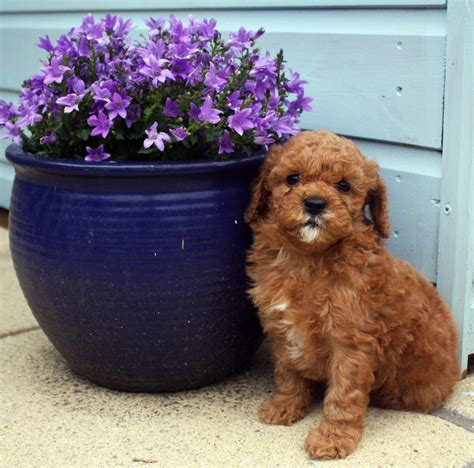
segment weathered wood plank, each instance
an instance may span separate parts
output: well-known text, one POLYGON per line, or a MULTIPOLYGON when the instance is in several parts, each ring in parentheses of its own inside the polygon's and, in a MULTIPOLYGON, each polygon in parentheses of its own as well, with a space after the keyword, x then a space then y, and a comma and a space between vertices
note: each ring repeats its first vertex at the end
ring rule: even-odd
MULTIPOLYGON (((362 138, 388 141, 433 148, 441 147, 444 73, 444 11, 421 12, 417 11, 371 11, 309 12, 305 14, 289 11, 270 11, 264 17, 245 10, 231 15, 227 12, 214 11, 203 16, 215 16, 224 32, 237 29, 241 23, 250 29, 256 29, 264 22, 267 32, 259 41, 262 49, 274 52, 283 46, 289 67, 299 71, 308 82, 307 91, 314 99, 314 110, 303 117, 302 126, 307 128, 328 127, 338 132, 362 138)), ((42 51, 34 47, 38 37, 47 33, 54 38, 81 20, 81 14, 50 14, 46 15, 0 15, 1 54, 0 59, 0 89, 16 90, 24 78, 38 71, 42 51)), ((138 26, 136 34, 142 32, 141 18, 157 12, 130 15, 138 26)))
POLYGON ((441 160, 441 152, 417 149, 385 144, 353 140, 366 156, 377 161, 381 167, 381 173, 387 185, 389 200, 389 212, 392 231, 392 235, 387 242, 387 246, 394 255, 407 260, 419 271, 428 277, 433 283, 436 279, 438 243, 438 230, 440 206, 441 160))
POLYGON ((450 304, 458 325, 460 340, 460 353, 462 369, 467 369, 467 356, 474 348, 474 334, 468 331, 474 329, 474 317, 471 313, 472 282, 474 271, 474 113, 474 58, 474 15, 471 2, 450 1, 448 5, 448 34, 446 64, 446 86, 444 124, 443 159, 443 176, 441 190, 441 209, 439 235, 438 287, 450 304))
MULTIPOLYGON (((381 172, 387 184, 390 198, 390 217, 392 229, 392 236, 387 243, 389 249, 397 256, 408 260, 432 281, 436 281, 436 272, 438 241, 439 203, 440 193, 441 157, 439 152, 371 142, 354 140, 355 142, 367 156, 378 161, 382 169, 381 172)), ((0 151, 4 159, 4 151, 9 142, 2 140, 0 144, 0 151)), ((9 190, 7 185, 2 191, 9 190)), ((3 200, 7 195, 3 194, 3 200)))
MULTIPOLYGON (((4 163, 8 165, 8 163, 5 157, 5 150, 11 142, 9 139, 0 138, 0 164, 4 163)), ((18 93, 0 91, 0 98, 8 102, 12 102, 17 106, 18 100, 18 93)), ((8 180, 6 188, 4 186, 3 179, 0 182, 0 199, 4 200, 9 199, 10 195, 6 198, 4 192, 9 190, 8 180)), ((0 205, 4 208, 9 207, 6 205, 0 205)))
POLYGON ((14 171, 13 167, 0 161, 0 208, 9 209, 10 203, 10 199, 13 182, 14 176, 14 171))
POLYGON ((0 12, 83 11, 87 12, 107 9, 114 10, 120 9, 122 11, 152 9, 172 9, 176 10, 189 9, 201 9, 262 8, 268 9, 281 8, 337 8, 350 7, 354 8, 381 7, 442 7, 446 5, 446 0, 311 0, 257 0, 200 0, 162 0, 158 3, 152 0, 130 0, 118 2, 114 0, 103 0, 99 2, 92 0, 70 0, 66 3, 62 0, 50 0, 46 2, 39 2, 35 0, 4 0, 0 5, 0 12))

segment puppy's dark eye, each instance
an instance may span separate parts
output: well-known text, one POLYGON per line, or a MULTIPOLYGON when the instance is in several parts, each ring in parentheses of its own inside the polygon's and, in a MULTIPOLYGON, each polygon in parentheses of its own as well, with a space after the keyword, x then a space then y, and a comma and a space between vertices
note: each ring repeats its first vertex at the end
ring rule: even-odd
POLYGON ((345 180, 343 179, 337 183, 336 186, 339 191, 343 193, 347 193, 350 192, 351 188, 350 184, 345 180))
POLYGON ((286 181, 289 186, 293 186, 297 184, 298 183, 300 179, 300 175, 298 174, 291 174, 293 175, 289 175, 286 179, 286 181))

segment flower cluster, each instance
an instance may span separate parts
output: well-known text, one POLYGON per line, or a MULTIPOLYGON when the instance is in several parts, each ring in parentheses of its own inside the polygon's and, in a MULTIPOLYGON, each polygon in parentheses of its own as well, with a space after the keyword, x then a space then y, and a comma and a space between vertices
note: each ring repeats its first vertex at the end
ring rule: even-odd
POLYGON ((310 98, 304 96, 303 82, 296 72, 286 76, 282 51, 273 59, 268 52, 264 56, 254 44, 264 29, 254 32, 241 28, 224 39, 216 28, 215 19, 199 21, 191 17, 187 26, 174 17, 145 20, 149 33, 139 42, 133 42, 129 35, 132 25, 130 20, 110 15, 96 22, 92 15, 87 15, 80 26, 72 29, 53 44, 47 36, 40 39, 38 46, 48 53, 40 72, 24 82, 18 106, 0 100, 0 127, 4 134, 26 150, 42 155, 101 161, 108 159, 128 160, 179 159, 249 152, 284 140, 298 131, 296 125, 302 110, 310 110, 310 98))

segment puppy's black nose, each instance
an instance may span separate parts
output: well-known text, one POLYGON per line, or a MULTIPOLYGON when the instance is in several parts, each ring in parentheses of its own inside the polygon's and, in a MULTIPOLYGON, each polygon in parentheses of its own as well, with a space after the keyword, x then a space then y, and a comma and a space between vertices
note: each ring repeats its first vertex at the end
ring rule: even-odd
POLYGON ((321 214, 324 210, 326 206, 326 202, 324 199, 317 197, 310 197, 312 198, 307 198, 304 200, 304 204, 305 210, 306 212, 312 215, 317 215, 321 214))

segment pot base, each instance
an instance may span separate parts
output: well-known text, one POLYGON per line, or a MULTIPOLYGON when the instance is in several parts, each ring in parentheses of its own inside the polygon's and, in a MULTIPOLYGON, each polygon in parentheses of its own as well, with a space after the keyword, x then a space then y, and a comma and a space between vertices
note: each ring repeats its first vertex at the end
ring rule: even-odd
POLYGON ((252 359, 254 352, 247 360, 232 370, 228 369, 220 373, 216 373, 212 375, 193 376, 188 379, 183 378, 179 381, 147 381, 140 379, 128 379, 124 377, 110 377, 102 374, 92 373, 88 370, 69 365, 70 369, 78 376, 92 383, 110 390, 132 393, 172 393, 193 390, 218 383, 232 376, 242 373, 252 365, 252 359))

